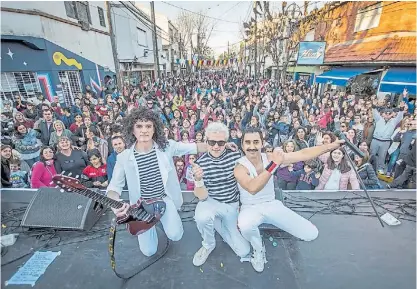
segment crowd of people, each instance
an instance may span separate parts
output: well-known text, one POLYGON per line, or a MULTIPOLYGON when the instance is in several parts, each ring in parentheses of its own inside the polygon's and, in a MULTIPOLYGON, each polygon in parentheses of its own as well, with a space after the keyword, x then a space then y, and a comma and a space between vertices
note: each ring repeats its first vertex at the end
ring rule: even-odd
MULTIPOLYGON (((5 188, 36 188, 53 186, 51 182, 53 175, 64 172, 81 178, 87 187, 105 189, 111 180, 117 157, 132 140, 132 136, 122 134, 125 118, 133 108, 141 106, 154 111, 164 123, 164 131, 156 132, 160 137, 186 143, 192 142, 199 143, 205 142, 205 128, 212 122, 223 122, 230 130, 230 141, 241 148, 241 136, 248 127, 263 129, 265 151, 281 146, 284 152, 294 152, 304 148, 330 143, 336 141, 335 130, 346 134, 346 138, 364 153, 363 157, 356 155, 347 147, 326 153, 314 160, 281 166, 275 173, 275 185, 284 190, 360 190, 360 182, 348 158, 352 159, 362 181, 367 189, 396 188, 415 188, 416 177, 415 144, 417 123, 414 99, 410 98, 406 89, 395 103, 390 97, 379 98, 375 95, 364 96, 346 93, 333 89, 321 92, 316 85, 309 85, 302 81, 288 81, 282 84, 273 79, 247 77, 234 72, 187 74, 181 77, 165 77, 152 81, 148 78, 135 87, 125 84, 119 91, 115 88, 96 93, 87 85, 84 93, 77 96, 70 107, 60 103, 58 97, 49 100, 40 94, 35 98, 25 99, 17 92, 13 98, 2 102, 1 117, 1 186, 5 188)), ((191 166, 201 155, 189 155, 173 159, 182 190, 194 190, 194 184, 191 176, 191 166)))

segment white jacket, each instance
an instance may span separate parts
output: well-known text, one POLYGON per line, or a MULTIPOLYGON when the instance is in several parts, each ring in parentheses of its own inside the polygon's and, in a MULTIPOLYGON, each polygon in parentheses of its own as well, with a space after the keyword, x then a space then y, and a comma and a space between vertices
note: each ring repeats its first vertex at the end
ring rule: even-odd
MULTIPOLYGON (((182 205, 183 201, 182 194, 173 159, 174 156, 182 156, 188 154, 197 154, 197 147, 196 143, 184 143, 170 140, 164 152, 160 150, 158 145, 154 142, 154 147, 156 151, 159 167, 165 190, 165 193, 171 198, 178 210, 182 205)), ((116 192, 120 195, 125 185, 125 180, 127 180, 130 204, 135 204, 141 196, 139 173, 138 168, 134 154, 134 144, 130 148, 117 155, 117 159, 111 181, 107 189, 107 192, 111 190, 116 192)))

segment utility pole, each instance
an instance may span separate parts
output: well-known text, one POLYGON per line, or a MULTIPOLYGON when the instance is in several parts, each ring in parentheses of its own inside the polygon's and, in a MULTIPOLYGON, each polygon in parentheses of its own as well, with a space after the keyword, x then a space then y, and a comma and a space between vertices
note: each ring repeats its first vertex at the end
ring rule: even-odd
POLYGON ((151 8, 151 14, 153 26, 153 32, 154 58, 154 64, 157 66, 154 68, 155 78, 155 79, 160 77, 159 55, 158 52, 157 33, 157 29, 155 19, 154 1, 153 1, 150 2, 151 8))
POLYGON ((255 77, 256 79, 257 73, 257 53, 258 55, 257 46, 257 20, 256 5, 256 1, 254 1, 254 5, 255 19, 255 26, 254 37, 255 55, 254 59, 255 59, 254 65, 255 77))
POLYGON ((110 37, 114 62, 116 75, 118 84, 118 87, 121 89, 123 85, 122 78, 120 73, 119 60, 118 62, 117 46, 115 36, 113 28, 113 24, 111 12, 112 5, 110 1, 106 1, 107 9, 107 17, 109 28, 110 37))

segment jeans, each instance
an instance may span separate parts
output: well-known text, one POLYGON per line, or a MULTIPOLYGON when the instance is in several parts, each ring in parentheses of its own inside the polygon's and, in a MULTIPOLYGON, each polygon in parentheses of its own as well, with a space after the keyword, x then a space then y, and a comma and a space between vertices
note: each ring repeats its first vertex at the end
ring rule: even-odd
POLYGON ((296 182, 292 183, 293 182, 289 182, 284 180, 279 177, 278 178, 278 182, 277 180, 278 187, 282 189, 283 190, 295 190, 296 186, 296 182))
POLYGON ((391 154, 387 169, 387 173, 392 173, 394 169, 400 153, 400 149, 398 148, 391 154))

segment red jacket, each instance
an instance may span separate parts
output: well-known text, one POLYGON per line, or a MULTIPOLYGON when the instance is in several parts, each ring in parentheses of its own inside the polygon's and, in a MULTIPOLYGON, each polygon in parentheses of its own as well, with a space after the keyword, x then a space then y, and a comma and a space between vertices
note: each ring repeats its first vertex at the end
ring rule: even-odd
POLYGON ((43 161, 42 163, 41 161, 35 163, 32 169, 31 184, 31 188, 51 187, 55 187, 55 185, 51 184, 52 180, 52 177, 57 174, 52 160, 46 162, 46 166, 43 161))

